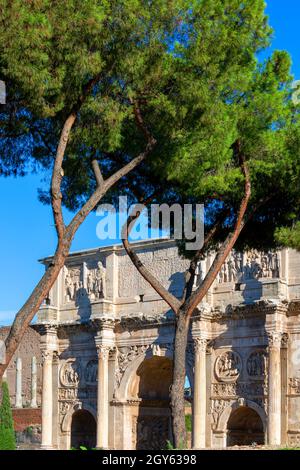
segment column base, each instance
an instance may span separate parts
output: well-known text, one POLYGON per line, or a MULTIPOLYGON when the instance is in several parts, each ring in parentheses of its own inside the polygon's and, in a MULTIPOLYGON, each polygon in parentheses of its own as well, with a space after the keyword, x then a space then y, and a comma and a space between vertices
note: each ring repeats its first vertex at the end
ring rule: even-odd
POLYGON ((53 446, 48 445, 44 445, 42 444, 41 443, 40 450, 54 450, 53 446))

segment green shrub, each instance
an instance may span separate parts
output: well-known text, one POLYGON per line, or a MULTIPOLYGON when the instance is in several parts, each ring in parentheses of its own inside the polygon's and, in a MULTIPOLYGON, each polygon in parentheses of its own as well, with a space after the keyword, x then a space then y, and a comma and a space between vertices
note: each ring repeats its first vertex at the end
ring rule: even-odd
POLYGON ((188 432, 192 432, 192 416, 191 414, 187 414, 186 416, 185 414, 185 423, 186 431, 188 432))
POLYGON ((0 407, 0 450, 16 450, 16 445, 14 429, 12 414, 10 403, 8 385, 4 380, 2 383, 2 403, 0 407))

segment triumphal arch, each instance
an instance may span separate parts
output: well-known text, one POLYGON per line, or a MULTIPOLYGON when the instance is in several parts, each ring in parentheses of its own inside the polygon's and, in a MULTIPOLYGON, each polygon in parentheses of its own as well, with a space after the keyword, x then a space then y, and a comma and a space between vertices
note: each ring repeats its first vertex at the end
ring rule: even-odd
MULTIPOLYGON (((38 314, 36 328, 40 333, 43 362, 42 413, 42 444, 43 448, 66 449, 80 445, 113 449, 163 449, 171 438, 170 406, 169 397, 172 373, 174 318, 168 307, 137 272, 120 245, 70 254, 63 270, 38 314)), ((213 285, 193 316, 186 357, 187 380, 191 391, 189 399, 192 404, 192 447, 197 448, 221 448, 233 445, 269 444, 274 445, 300 445, 300 254, 289 249, 276 252, 232 252, 213 285)), ((180 296, 187 262, 178 255, 176 244, 169 239, 135 243, 135 248, 143 261, 173 294, 180 296)), ((195 286, 201 281, 213 259, 213 254, 199 264, 195 286)), ((42 260, 46 267, 51 261, 50 257, 42 260)))

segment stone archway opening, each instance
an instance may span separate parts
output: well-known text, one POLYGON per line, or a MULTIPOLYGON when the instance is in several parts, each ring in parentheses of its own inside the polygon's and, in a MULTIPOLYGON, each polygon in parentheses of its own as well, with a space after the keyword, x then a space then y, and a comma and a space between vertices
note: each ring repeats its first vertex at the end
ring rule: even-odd
POLYGON ((246 406, 242 406, 232 411, 227 424, 227 446, 249 446, 255 443, 258 445, 264 445, 264 434, 263 423, 260 416, 255 410, 251 408, 246 406))
POLYGON ((172 440, 171 431, 170 392, 170 386, 172 382, 172 361, 168 358, 164 356, 154 356, 144 360, 138 368, 131 381, 129 389, 129 395, 139 401, 137 415, 132 417, 133 421, 133 448, 149 450, 165 449, 168 440, 172 440))
POLYGON ((96 447, 96 422, 93 416, 89 411, 85 410, 76 410, 72 416, 71 429, 71 448, 77 449, 81 446, 91 449, 96 447))

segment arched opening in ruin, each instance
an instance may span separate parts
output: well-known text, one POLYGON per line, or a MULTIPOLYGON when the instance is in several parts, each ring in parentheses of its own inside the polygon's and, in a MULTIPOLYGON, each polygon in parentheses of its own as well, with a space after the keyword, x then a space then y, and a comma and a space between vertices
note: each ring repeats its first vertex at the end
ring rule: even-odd
POLYGON ((143 361, 138 368, 131 381, 129 389, 129 396, 138 400, 139 404, 138 409, 133 417, 133 448, 150 450, 165 449, 168 440, 172 440, 171 431, 170 392, 170 387, 172 380, 172 362, 168 357, 154 356, 143 361))
POLYGON ((234 445, 243 446, 249 446, 255 443, 258 445, 264 445, 264 434, 263 423, 258 413, 253 409, 249 407, 244 406, 232 411, 227 424, 227 446, 236 446, 234 445))
POLYGON ((72 417, 71 430, 71 448, 75 448, 77 449, 81 446, 85 447, 89 449, 96 447, 96 422, 93 416, 89 411, 83 410, 79 410, 74 413, 72 417))

